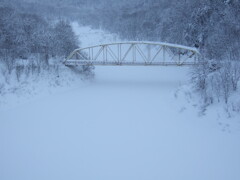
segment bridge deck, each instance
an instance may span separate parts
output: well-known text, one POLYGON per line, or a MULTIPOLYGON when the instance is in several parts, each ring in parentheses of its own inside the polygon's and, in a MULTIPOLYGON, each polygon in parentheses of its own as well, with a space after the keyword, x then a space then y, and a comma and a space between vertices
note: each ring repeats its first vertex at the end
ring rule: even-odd
POLYGON ((199 63, 189 62, 180 63, 174 62, 110 62, 96 61, 88 62, 90 61, 73 60, 69 60, 64 64, 67 66, 81 66, 86 65, 103 66, 188 66, 199 65, 199 63))

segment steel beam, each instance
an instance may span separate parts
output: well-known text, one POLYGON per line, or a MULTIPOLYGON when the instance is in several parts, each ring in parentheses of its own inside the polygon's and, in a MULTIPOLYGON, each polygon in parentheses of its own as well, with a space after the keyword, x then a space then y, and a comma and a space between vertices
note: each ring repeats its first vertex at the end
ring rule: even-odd
POLYGON ((98 45, 74 50, 69 56, 65 59, 64 64, 69 66, 78 65, 152 65, 156 66, 169 65, 174 65, 178 66, 187 65, 195 65, 199 64, 197 56, 200 55, 197 49, 190 47, 173 44, 157 42, 138 42, 134 41, 132 42, 125 42, 106 44, 98 45), (126 59, 131 52, 132 59, 126 59), (142 46, 146 48, 146 52, 142 50, 142 46), (162 57, 158 56, 162 51, 162 57), (140 57, 141 61, 136 58, 140 57), (117 48, 113 50, 114 46, 117 48), (122 47, 126 46, 125 49, 122 47), (76 56, 76 59, 73 57, 76 56))

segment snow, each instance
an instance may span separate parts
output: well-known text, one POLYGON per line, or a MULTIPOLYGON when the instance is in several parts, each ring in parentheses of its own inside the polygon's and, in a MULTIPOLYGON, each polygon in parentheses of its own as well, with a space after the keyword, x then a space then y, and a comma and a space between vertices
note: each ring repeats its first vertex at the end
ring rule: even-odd
MULTIPOLYGON (((0 108, 0 180, 27 180, 80 179, 89 180, 98 179, 109 180, 158 179, 173 180, 178 179, 193 180, 240 180, 240 122, 238 116, 229 118, 217 111, 218 107, 212 107, 207 111, 205 116, 199 114, 197 107, 197 101, 192 94, 189 85, 189 68, 185 67, 96 67, 95 71, 96 75, 92 82, 75 84, 74 87, 64 89, 17 105, 8 109, 0 108)), ((115 35, 105 34, 100 30, 95 30, 88 27, 79 27, 75 22, 74 28, 82 42, 82 47, 110 41, 118 40, 115 35)))

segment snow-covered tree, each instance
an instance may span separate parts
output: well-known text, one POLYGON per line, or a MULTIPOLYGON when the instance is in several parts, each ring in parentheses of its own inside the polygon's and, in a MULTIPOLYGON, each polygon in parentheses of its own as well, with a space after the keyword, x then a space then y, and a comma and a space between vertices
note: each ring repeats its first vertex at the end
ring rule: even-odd
POLYGON ((54 53, 57 55, 61 56, 65 56, 65 57, 71 53, 69 52, 71 52, 78 47, 77 44, 78 44, 76 35, 74 33, 70 24, 71 23, 65 22, 67 21, 60 20, 55 26, 53 29, 53 35, 54 53))

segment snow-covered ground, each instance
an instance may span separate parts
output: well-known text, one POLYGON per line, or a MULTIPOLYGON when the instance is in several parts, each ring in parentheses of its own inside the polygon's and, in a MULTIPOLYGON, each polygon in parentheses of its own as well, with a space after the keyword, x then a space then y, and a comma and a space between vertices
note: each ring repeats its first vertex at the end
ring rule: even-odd
MULTIPOLYGON (((154 180, 158 179, 173 180, 240 180, 240 124, 239 117, 229 119, 216 107, 212 107, 207 111, 205 116, 200 116, 196 101, 188 89, 189 69, 185 67, 111 67, 95 67, 96 78, 91 82, 82 83, 58 92, 18 104, 14 107, 0 109, 0 180, 7 180, 63 180, 68 179, 73 180, 77 179, 92 180, 154 180)), ((98 30, 93 30, 88 27, 80 27, 75 24, 74 28, 82 42, 82 46, 86 46, 116 40, 117 38, 98 30)))

